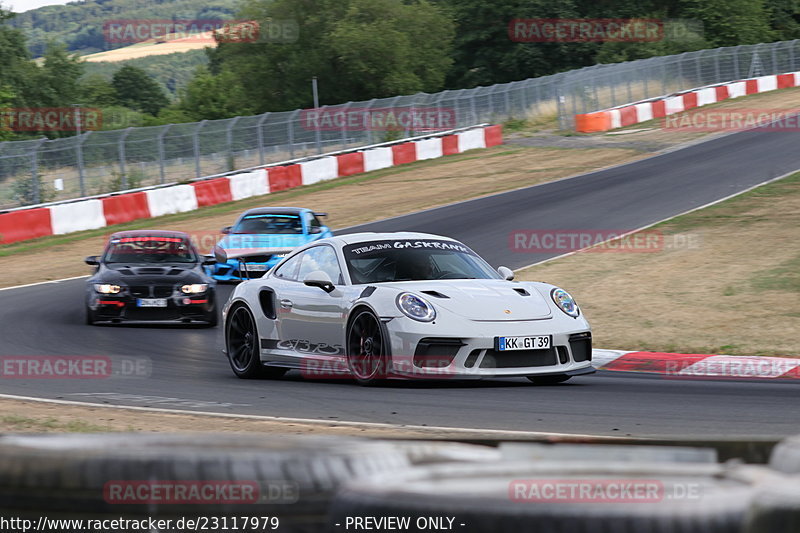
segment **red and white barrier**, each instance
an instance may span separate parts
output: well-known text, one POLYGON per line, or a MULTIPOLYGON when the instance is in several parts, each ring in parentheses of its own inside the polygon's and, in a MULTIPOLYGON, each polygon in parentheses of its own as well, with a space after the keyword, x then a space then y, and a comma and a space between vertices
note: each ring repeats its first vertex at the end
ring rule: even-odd
POLYGON ((5 244, 48 236, 53 234, 51 221, 50 208, 34 208, 32 209, 21 210, 0 214, 0 243, 5 244))
POLYGON ((443 156, 443 147, 441 138, 433 138, 415 142, 416 148, 416 160, 423 160, 439 158, 443 156))
POLYGON ((575 115, 575 131, 588 133, 606 131, 686 111, 689 109, 715 103, 723 100, 780 89, 800 86, 800 71, 783 74, 771 75, 696 88, 673 95, 637 102, 586 114, 575 115))
POLYGON ((106 226, 106 221, 103 209, 103 203, 98 199, 88 200, 51 206, 50 210, 52 230, 53 234, 59 235, 78 231, 102 228, 106 226))
POLYGON ((364 151, 364 162, 365 172, 368 172, 393 167, 393 153, 391 147, 380 147, 364 151))
POLYGON ((606 350, 594 349, 592 358, 593 364, 598 370, 653 373, 676 379, 709 378, 745 379, 800 379, 800 359, 794 358, 756 356, 742 356, 695 354, 684 354, 653 352, 606 350))
POLYGON ((151 215, 155 217, 194 210, 198 208, 197 200, 194 187, 190 185, 177 185, 175 186, 149 190, 145 191, 147 196, 148 205, 151 215))
POLYGON ((469 150, 485 148, 486 146, 485 131, 481 130, 470 130, 456 134, 458 135, 459 141, 459 149, 461 153, 469 150))
POLYGON ((336 157, 329 156, 309 161, 300 163, 302 175, 302 185, 308 185, 329 180, 338 177, 338 163, 336 157))
POLYGON ((260 169, 253 172, 238 174, 228 177, 230 184, 231 196, 234 201, 255 196, 261 196, 269 193, 269 183, 266 170, 260 169))
POLYGON ((165 187, 31 209, 22 209, 0 214, 0 244, 4 244, 51 235, 98 228, 148 218, 190 211, 202 207, 254 197, 337 178, 460 153, 469 150, 502 144, 502 125, 475 128, 454 134, 445 135, 329 156, 316 157, 297 163, 270 167, 228 176, 165 187))

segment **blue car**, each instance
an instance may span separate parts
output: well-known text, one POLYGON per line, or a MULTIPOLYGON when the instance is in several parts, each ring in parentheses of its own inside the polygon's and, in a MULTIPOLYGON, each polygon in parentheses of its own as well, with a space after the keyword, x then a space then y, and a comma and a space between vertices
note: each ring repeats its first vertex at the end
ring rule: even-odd
POLYGON ((292 249, 313 241, 333 236, 331 230, 319 220, 327 214, 315 212, 306 208, 286 207, 266 207, 252 209, 242 213, 234 225, 222 229, 224 237, 216 244, 230 256, 236 256, 245 251, 263 250, 263 254, 253 255, 248 254, 245 260, 235 258, 223 263, 217 263, 209 269, 209 274, 215 279, 221 281, 240 281, 244 279, 260 278, 284 257, 292 249))

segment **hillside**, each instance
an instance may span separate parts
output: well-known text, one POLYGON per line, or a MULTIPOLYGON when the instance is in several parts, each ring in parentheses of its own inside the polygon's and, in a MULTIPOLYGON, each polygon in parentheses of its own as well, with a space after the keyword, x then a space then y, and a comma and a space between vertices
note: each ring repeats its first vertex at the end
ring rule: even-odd
POLYGON ((47 6, 20 14, 10 21, 11 25, 23 30, 28 39, 28 47, 35 58, 42 55, 48 41, 63 42, 70 51, 82 54, 89 54, 128 46, 132 43, 109 43, 104 34, 104 25, 113 20, 151 20, 156 19, 179 20, 228 20, 234 18, 238 0, 138 0, 134 2, 127 0, 91 0, 83 2, 74 2, 61 6, 47 6))

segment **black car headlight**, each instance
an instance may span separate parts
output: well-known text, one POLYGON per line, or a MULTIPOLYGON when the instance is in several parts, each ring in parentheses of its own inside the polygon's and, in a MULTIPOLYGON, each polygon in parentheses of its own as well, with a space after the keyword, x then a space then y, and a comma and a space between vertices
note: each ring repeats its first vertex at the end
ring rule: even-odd
POLYGON ((185 294, 199 294, 205 292, 208 288, 208 284, 186 284, 181 287, 181 291, 185 294))
POLYGON ((96 292, 103 294, 116 294, 120 293, 121 289, 121 285, 111 284, 94 284, 94 288, 96 292))

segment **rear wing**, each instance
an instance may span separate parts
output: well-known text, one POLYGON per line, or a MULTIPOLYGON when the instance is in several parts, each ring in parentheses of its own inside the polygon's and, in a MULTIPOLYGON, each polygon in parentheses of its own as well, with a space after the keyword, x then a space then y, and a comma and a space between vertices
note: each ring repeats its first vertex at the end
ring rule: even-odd
POLYGON ((225 263, 231 259, 238 259, 242 261, 248 257, 260 255, 283 255, 291 252, 297 248, 277 247, 245 248, 226 251, 219 246, 215 246, 213 250, 213 254, 216 260, 220 263, 225 263))

